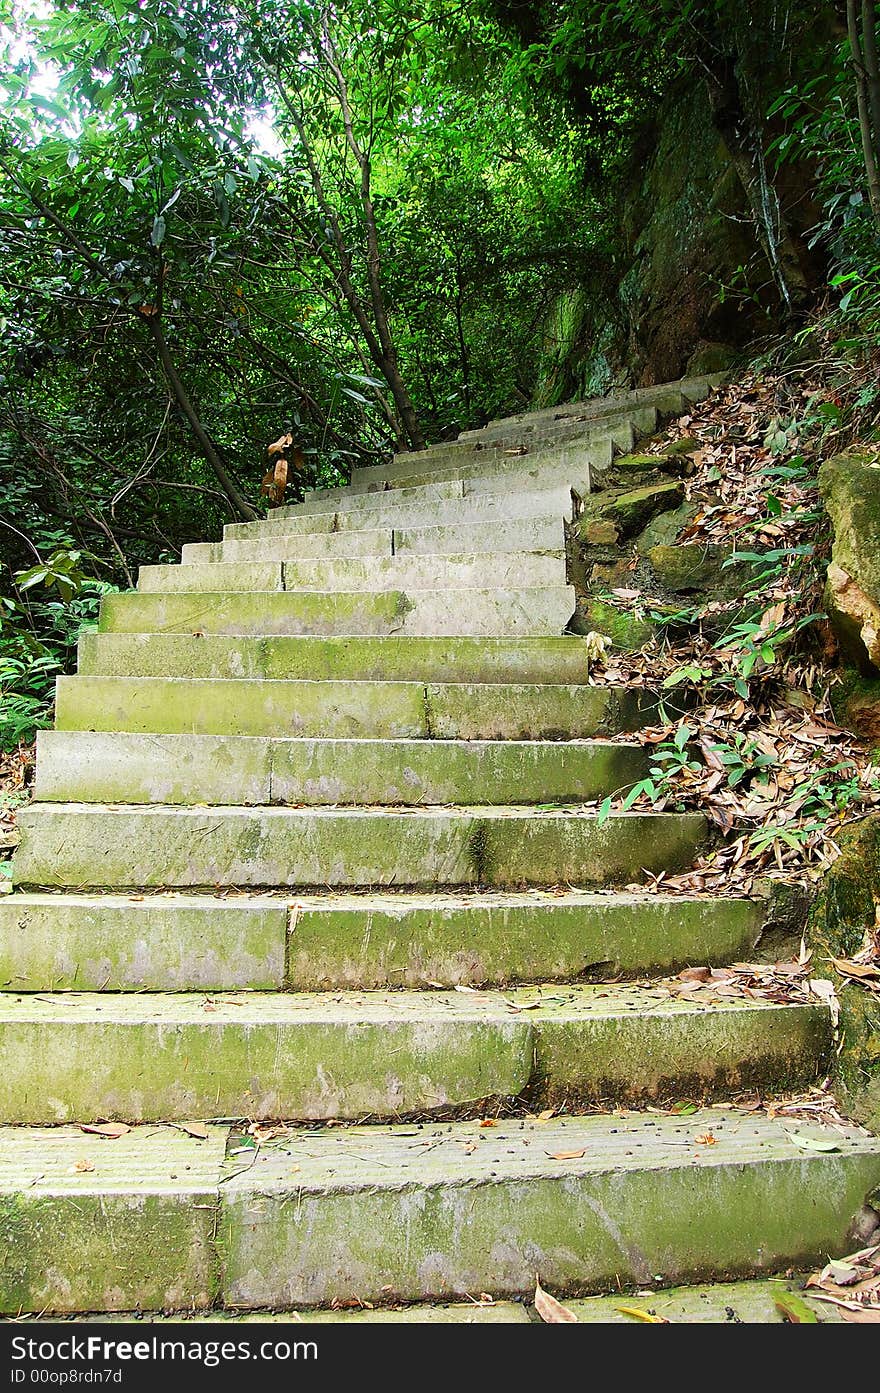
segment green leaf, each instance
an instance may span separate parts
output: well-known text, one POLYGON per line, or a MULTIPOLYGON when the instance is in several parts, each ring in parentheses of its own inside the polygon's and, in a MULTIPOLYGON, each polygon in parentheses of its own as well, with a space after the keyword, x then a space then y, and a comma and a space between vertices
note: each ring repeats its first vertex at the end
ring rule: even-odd
POLYGON ((802 1149, 813 1152, 826 1153, 838 1152, 840 1148, 838 1140, 828 1138, 817 1138, 801 1133, 786 1132, 789 1140, 802 1149))
POLYGON ((150 239, 151 245, 156 248, 160 247, 164 241, 166 230, 166 223, 164 217, 160 214, 154 218, 150 239))

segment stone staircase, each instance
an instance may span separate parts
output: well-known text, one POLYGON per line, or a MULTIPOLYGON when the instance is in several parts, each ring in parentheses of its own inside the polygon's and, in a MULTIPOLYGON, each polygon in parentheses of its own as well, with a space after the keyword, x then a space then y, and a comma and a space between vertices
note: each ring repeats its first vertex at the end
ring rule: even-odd
POLYGON ((803 1087, 824 1075, 834 1043, 828 1004, 729 999, 698 1006, 663 989, 662 974, 749 957, 763 929, 762 901, 645 894, 643 875, 687 868, 709 835, 701 816, 633 813, 599 822, 587 804, 638 779, 646 761, 640 745, 617 738, 650 720, 654 704, 643 692, 589 685, 586 641, 565 631, 576 607, 566 568, 567 525, 617 452, 710 389, 702 379, 510 419, 377 469, 358 469, 349 488, 315 492, 263 522, 226 527, 223 542, 185 547, 182 566, 143 567, 137 593, 106 597, 98 630, 82 637, 78 676, 59 679, 56 729, 40 735, 35 803, 22 815, 14 894, 0 901, 0 1300, 3 1313, 230 1310, 520 1297, 542 1285, 572 1294, 772 1272, 846 1251, 849 1227, 880 1180, 880 1143, 854 1126, 834 1135, 834 1151, 794 1144, 795 1124, 734 1105, 740 1090, 803 1087), (659 1106, 696 1097, 699 1111, 659 1106))

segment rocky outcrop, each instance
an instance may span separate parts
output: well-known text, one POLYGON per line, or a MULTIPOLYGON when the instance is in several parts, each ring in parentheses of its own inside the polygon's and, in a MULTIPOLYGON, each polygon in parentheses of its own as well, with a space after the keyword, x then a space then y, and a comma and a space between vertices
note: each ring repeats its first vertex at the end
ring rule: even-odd
POLYGON ((831 459, 822 466, 819 475, 820 490, 833 528, 832 554, 827 574, 826 607, 844 657, 865 676, 877 676, 880 671, 880 456, 853 452, 831 459))

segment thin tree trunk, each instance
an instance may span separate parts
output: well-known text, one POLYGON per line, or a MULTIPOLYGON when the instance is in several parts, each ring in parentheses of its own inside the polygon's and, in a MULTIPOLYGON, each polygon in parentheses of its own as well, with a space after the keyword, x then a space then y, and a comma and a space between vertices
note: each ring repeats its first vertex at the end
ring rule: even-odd
MULTIPOLYGON (((847 0, 847 28, 854 75, 859 127, 870 202, 876 225, 880 231, 880 177, 878 173, 878 163, 871 123, 869 91, 869 83, 866 77, 866 61, 862 53, 858 24, 857 0, 847 0)), ((871 14, 871 41, 873 41, 873 14, 871 14)), ((876 50, 873 55, 876 67, 876 50)))
POLYGON ((199 417, 177 372, 163 333, 159 312, 148 315, 141 314, 152 338, 170 390, 179 408, 189 424, 205 459, 213 471, 223 491, 237 514, 247 520, 256 520, 259 515, 240 491, 227 470, 217 450, 203 426, 199 417))

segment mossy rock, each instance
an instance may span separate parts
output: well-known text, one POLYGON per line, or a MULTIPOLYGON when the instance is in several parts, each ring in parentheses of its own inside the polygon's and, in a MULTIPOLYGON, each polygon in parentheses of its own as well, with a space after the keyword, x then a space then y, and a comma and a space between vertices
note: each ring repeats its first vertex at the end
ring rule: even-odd
POLYGON ((847 573, 872 600, 880 603, 880 456, 853 453, 835 457, 825 462, 819 472, 819 486, 834 532, 832 555, 833 562, 847 573))
POLYGON ((654 638, 655 627, 648 621, 600 600, 590 597, 579 599, 577 613, 571 626, 579 633, 597 632, 610 638, 614 647, 624 651, 638 651, 654 638))
POLYGON ((854 731, 865 740, 880 748, 880 680, 864 677, 854 669, 848 669, 841 683, 831 689, 831 703, 834 716, 839 724, 854 731))
POLYGON ((672 544, 686 525, 692 521, 697 509, 695 504, 686 502, 671 511, 658 514, 644 529, 636 540, 636 549, 641 556, 646 556, 653 546, 672 544))
POLYGON ((648 560, 658 582, 666 590, 674 594, 715 589, 722 585, 722 563, 730 553, 730 548, 690 544, 655 545, 648 551, 648 560))
POLYGON ((660 452, 662 456, 668 459, 692 454, 700 448, 700 442, 694 437, 682 437, 682 438, 668 442, 663 446, 660 452))
POLYGON ((615 522, 622 537, 627 538, 635 536, 657 515, 677 508, 684 500, 684 487, 680 481, 669 481, 644 486, 618 495, 608 507, 605 513, 615 522))
POLYGON ((836 1063, 836 1083, 849 1114, 874 1131, 880 1132, 880 997, 834 970, 829 959, 850 957, 864 946, 865 932, 875 924, 880 891, 880 815, 871 815, 836 836, 841 853, 824 877, 808 920, 808 943, 812 949, 817 972, 832 978, 840 1000, 842 1044, 836 1063))

